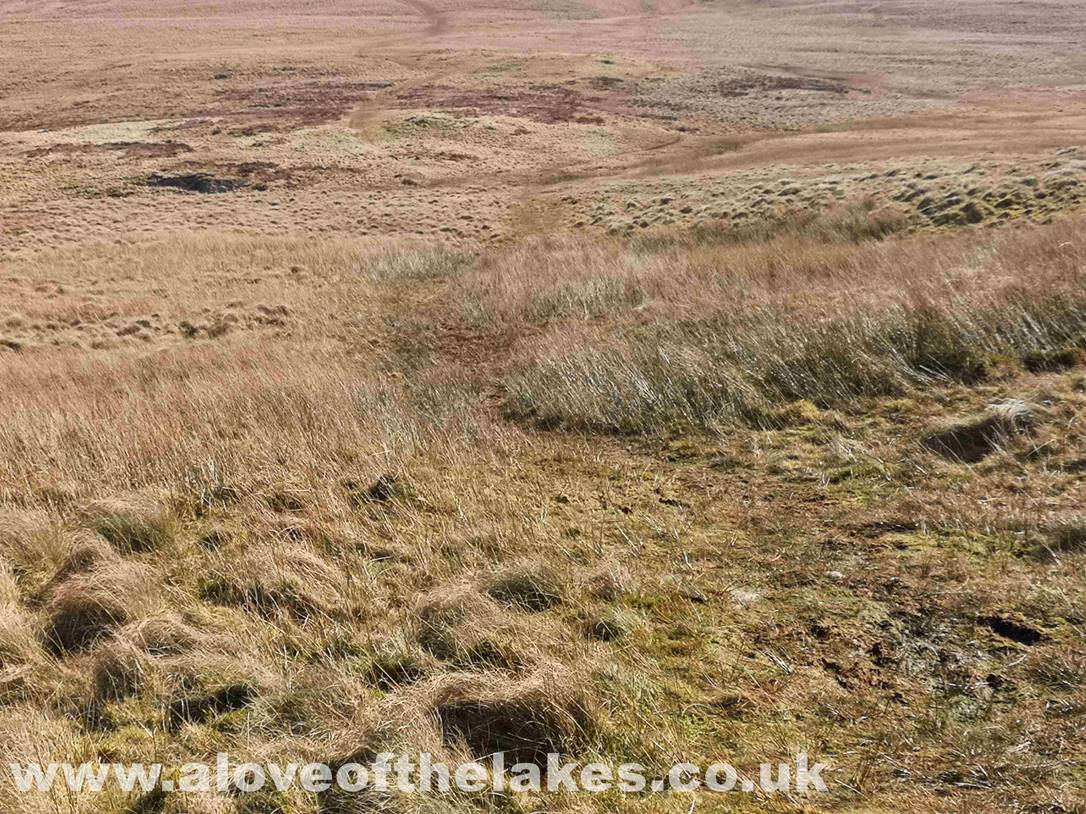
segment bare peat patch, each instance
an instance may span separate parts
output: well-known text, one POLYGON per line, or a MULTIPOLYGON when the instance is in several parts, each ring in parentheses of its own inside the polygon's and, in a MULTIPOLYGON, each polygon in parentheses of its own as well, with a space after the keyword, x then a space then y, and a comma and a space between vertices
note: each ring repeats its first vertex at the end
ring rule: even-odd
POLYGON ((223 178, 218 178, 205 173, 188 173, 176 175, 165 175, 155 174, 149 177, 146 182, 148 186, 174 189, 205 194, 215 194, 231 192, 245 186, 245 182, 237 179, 223 178))
POLYGON ((437 85, 413 88, 397 94, 396 103, 401 107, 444 111, 451 114, 468 116, 497 115, 526 119, 543 124, 576 123, 601 125, 604 121, 595 111, 602 99, 594 96, 587 96, 572 88, 557 85, 537 84, 527 87, 513 87, 498 89, 462 89, 437 85))
POLYGON ((249 132, 283 131, 305 126, 314 126, 330 122, 348 113, 355 105, 392 86, 390 81, 309 81, 228 88, 219 92, 220 108, 223 115, 233 118, 257 119, 245 128, 249 132))
POLYGON ((741 77, 720 82, 716 90, 725 97, 737 97, 786 91, 805 91, 843 95, 854 89, 842 82, 807 76, 788 76, 762 75, 758 76, 741 77))
POLYGON ((265 190, 271 182, 290 180, 291 173, 275 164, 268 162, 245 162, 237 164, 221 164, 206 166, 193 163, 185 165, 177 172, 152 174, 144 180, 147 186, 172 189, 203 194, 218 194, 236 191, 242 188, 248 188, 258 191, 265 190))
POLYGON ((1040 641, 1043 637, 1041 632, 1030 626, 1002 616, 989 616, 980 621, 999 636, 1030 647, 1040 641))

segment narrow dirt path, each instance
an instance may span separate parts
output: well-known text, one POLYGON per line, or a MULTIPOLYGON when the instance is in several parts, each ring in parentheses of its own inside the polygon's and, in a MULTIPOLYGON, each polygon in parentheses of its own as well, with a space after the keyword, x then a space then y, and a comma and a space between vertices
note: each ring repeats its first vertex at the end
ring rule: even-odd
MULTIPOLYGON (((402 82, 396 83, 387 90, 375 94, 363 104, 356 107, 352 112, 348 121, 351 128, 355 130, 361 130, 383 110, 382 103, 386 97, 390 97, 411 87, 432 82, 440 74, 432 74, 425 77, 415 79, 406 83, 402 82)), ((451 28, 448 12, 439 9, 425 0, 401 0, 401 2, 423 17, 427 24, 424 34, 428 37, 437 37, 449 32, 451 28)))
POLYGON ((421 15, 427 23, 426 35, 436 37, 448 32, 451 28, 447 12, 441 10, 425 0, 402 0, 402 2, 421 15))

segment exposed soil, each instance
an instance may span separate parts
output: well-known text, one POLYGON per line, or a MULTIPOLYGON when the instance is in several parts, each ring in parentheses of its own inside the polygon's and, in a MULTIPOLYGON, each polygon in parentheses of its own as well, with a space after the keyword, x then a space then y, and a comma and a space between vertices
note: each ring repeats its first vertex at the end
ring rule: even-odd
POLYGON ((848 84, 811 77, 769 76, 731 79, 720 82, 717 87, 718 92, 724 97, 745 97, 750 95, 777 91, 796 90, 821 93, 842 94, 848 93, 851 89, 848 84))
POLYGON ((147 181, 148 186, 170 188, 190 192, 209 194, 215 194, 235 191, 246 184, 242 181, 234 179, 218 178, 202 173, 169 176, 155 175, 150 176, 147 181))
POLYGON ((289 130, 294 128, 318 125, 333 121, 349 113, 353 107, 374 94, 391 86, 390 81, 307 80, 298 82, 270 85, 257 84, 224 89, 218 92, 215 108, 219 113, 233 119, 252 119, 256 120, 239 127, 235 125, 235 132, 240 134, 289 130))
POLYGON ((471 91, 445 86, 425 86, 411 89, 394 96, 400 107, 433 109, 471 116, 496 115, 528 119, 537 123, 550 124, 575 122, 582 124, 603 124, 604 119, 593 111, 593 105, 600 103, 600 97, 586 96, 574 89, 556 85, 538 85, 522 89, 510 88, 471 91))
POLYGON ((209 166, 190 161, 186 166, 199 171, 170 174, 156 174, 149 176, 146 182, 148 186, 171 188, 184 191, 211 194, 231 192, 244 188, 249 188, 259 191, 266 190, 271 183, 289 181, 293 176, 291 172, 268 162, 246 162, 238 164, 214 164, 209 166))
POLYGON ((59 156, 92 153, 104 153, 121 152, 125 158, 156 158, 171 157, 181 154, 193 152, 193 148, 187 144, 171 141, 164 142, 113 142, 104 144, 84 143, 62 143, 35 148, 27 151, 24 155, 34 158, 53 155, 59 156))

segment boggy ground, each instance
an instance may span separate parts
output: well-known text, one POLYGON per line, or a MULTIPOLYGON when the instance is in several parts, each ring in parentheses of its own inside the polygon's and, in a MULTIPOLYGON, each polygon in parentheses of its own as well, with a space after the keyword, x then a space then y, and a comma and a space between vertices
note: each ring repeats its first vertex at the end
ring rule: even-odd
POLYGON ((22 796, 0 782, 0 811, 36 813, 301 814, 441 810, 1083 811, 1083 795, 1086 334, 1081 17, 1074 4, 779 4, 323 5, 276 3, 200 7, 0 3, 0 586, 0 742, 9 760, 160 761, 174 767, 224 751, 249 760, 340 760, 386 748, 464 757, 504 748, 666 766, 727 759, 747 773, 801 749, 830 764, 830 793, 806 798, 697 795, 409 798, 263 794, 253 797, 22 796))

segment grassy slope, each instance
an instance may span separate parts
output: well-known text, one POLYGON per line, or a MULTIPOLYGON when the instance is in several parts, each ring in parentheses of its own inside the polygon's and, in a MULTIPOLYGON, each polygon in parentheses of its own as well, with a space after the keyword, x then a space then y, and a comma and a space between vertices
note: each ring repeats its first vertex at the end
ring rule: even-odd
MULTIPOLYGON (((773 234, 678 237, 660 242, 562 241, 470 257, 419 247, 224 238, 42 257, 15 268, 6 330, 19 331, 21 350, 3 357, 0 444, 3 627, 0 631, 0 735, 9 755, 184 762, 224 749, 256 759, 332 759, 377 746, 484 752, 501 745, 503 726, 542 747, 659 765, 726 757, 743 768, 802 747, 833 764, 833 796, 809 801, 816 808, 1074 807, 1083 751, 1082 493, 1084 385, 1081 369, 1081 220, 1015 231, 878 237, 856 227, 852 215, 773 234), (968 466, 929 448, 948 421, 951 435, 984 457, 968 466), (1022 399, 1019 421, 985 422, 987 404, 1022 399), (938 338, 941 368, 901 351, 938 338), (457 717, 466 704, 492 708, 486 727, 457 717)), ((299 794, 273 801, 153 800, 142 811, 354 811, 346 803, 299 794)), ((5 811, 123 811, 124 800, 3 798, 5 811)), ((557 799, 548 806, 687 810, 681 795, 657 799, 557 799)), ((440 807, 537 809, 538 800, 441 800, 440 807)), ((723 803, 774 811, 788 802, 734 798, 723 803)))

